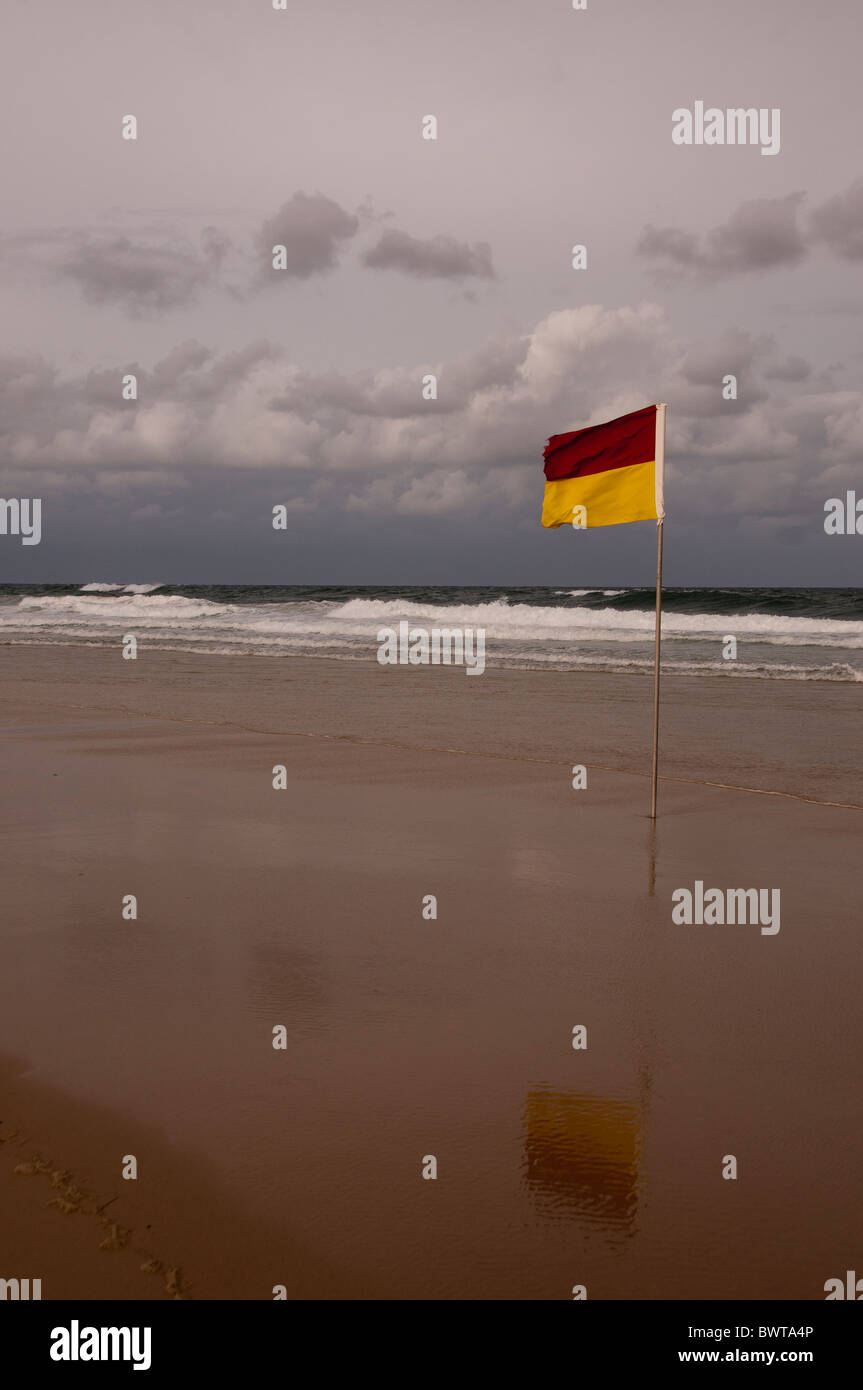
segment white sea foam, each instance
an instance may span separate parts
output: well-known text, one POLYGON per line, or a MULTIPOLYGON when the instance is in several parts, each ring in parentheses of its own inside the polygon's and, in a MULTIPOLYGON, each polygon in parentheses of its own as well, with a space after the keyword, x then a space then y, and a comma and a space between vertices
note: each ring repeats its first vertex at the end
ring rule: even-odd
POLYGON ((555 595, 561 596, 582 597, 594 594, 600 594, 604 596, 618 596, 627 592, 625 589, 599 589, 591 588, 589 589, 562 589, 554 590, 555 595))
POLYGON ((100 582, 91 582, 82 586, 78 592, 85 593, 103 593, 118 592, 147 594, 162 587, 161 583, 136 584, 120 584, 100 582))
POLYGON ((221 604, 174 595, 149 596, 136 591, 128 595, 85 597, 77 595, 59 596, 42 595, 25 597, 19 600, 18 611, 44 615, 45 621, 62 625, 65 615, 89 617, 95 621, 127 622, 132 619, 144 622, 161 620, 165 618, 188 620, 223 614, 235 606, 221 604))
MULTIPOLYGON (((442 603, 363 598, 238 604, 151 591, 161 586, 122 585, 122 592, 92 585, 76 594, 28 596, 0 605, 0 641, 116 643, 128 631, 143 634, 150 647, 278 655, 321 654, 346 659, 368 659, 375 651, 378 630, 404 620, 420 626, 484 628, 489 665, 551 669, 647 670, 651 667, 654 617, 651 610, 619 611, 610 607, 546 606, 495 600, 483 603, 442 603)), ((863 622, 759 613, 743 615, 667 612, 663 613, 663 666, 666 671, 693 674, 860 681, 863 674, 850 656, 863 650, 863 622), (738 660, 721 660, 722 639, 730 633, 738 639, 738 660)))
MULTIPOLYGON (((346 621, 368 620, 389 624, 400 619, 432 621, 442 624, 485 627, 488 637, 521 638, 541 633, 546 640, 577 640, 584 637, 604 640, 641 642, 653 638, 654 613, 644 610, 624 612, 608 608, 548 607, 505 603, 498 600, 478 605, 429 605, 388 600, 351 599, 329 617, 346 621)), ((773 644, 824 645, 863 649, 863 622, 761 614, 742 615, 686 614, 664 611, 662 621, 663 637, 684 640, 715 640, 731 633, 739 639, 748 637, 773 644)))

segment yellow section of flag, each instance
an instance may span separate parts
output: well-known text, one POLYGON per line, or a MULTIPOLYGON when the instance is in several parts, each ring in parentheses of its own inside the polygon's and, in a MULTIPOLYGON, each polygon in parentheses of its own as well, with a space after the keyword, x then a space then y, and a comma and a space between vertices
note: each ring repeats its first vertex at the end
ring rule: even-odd
POLYGON ((557 527, 566 524, 575 525, 578 529, 603 526, 657 518, 655 476, 655 461, 651 461, 613 470, 546 483, 542 514, 542 526, 557 527))

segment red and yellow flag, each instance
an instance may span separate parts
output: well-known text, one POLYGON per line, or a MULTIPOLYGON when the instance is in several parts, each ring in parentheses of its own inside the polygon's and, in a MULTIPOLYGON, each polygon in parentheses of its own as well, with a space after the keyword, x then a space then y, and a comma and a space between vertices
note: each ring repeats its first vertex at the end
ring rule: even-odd
POLYGON ((566 523, 579 529, 664 517, 661 445, 657 450, 657 405, 651 405, 606 423, 551 437, 544 451, 546 481, 542 519, 543 527, 558 527, 566 523))

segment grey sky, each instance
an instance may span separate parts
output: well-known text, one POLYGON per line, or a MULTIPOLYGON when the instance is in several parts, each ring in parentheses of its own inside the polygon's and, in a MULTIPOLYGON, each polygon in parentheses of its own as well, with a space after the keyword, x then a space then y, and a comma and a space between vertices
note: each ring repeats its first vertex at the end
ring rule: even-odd
POLYGON ((862 539, 823 535, 823 501, 863 485, 863 183, 858 5, 852 0, 661 0, 589 0, 586 12, 563 0, 338 0, 272 10, 271 0, 86 0, 7 3, 0 94, 4 216, 0 229, 0 461, 3 495, 43 497, 43 544, 33 548, 0 538, 4 578, 268 582, 650 583, 654 530, 647 524, 572 535, 539 528, 545 438, 663 398, 669 402, 668 583, 858 584, 862 539), (757 147, 674 146, 671 111, 705 105, 781 108, 781 153, 766 158, 757 147), (273 504, 289 505, 289 531, 271 531, 273 504), (120 400, 121 377, 137 373, 139 401, 120 400), (722 402, 722 376, 738 374, 739 400, 722 402), (438 374, 438 401, 421 400, 426 372, 438 374), (571 269, 573 244, 588 246, 588 270, 571 269), (138 141, 120 139, 124 115, 137 116, 138 141), (422 117, 437 116, 438 140, 421 139, 422 117), (285 245, 287 270, 271 269, 273 244, 285 245))

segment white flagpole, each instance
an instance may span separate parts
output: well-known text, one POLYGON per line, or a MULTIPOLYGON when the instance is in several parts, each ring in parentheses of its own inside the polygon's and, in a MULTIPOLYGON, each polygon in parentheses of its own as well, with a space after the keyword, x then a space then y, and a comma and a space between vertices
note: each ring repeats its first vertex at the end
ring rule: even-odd
POLYGON ((662 566, 663 546, 665 434, 666 430, 666 403, 659 403, 657 407, 656 430, 656 461, 657 561, 655 624, 654 707, 651 807, 650 818, 656 820, 658 765, 661 619, 662 566))

